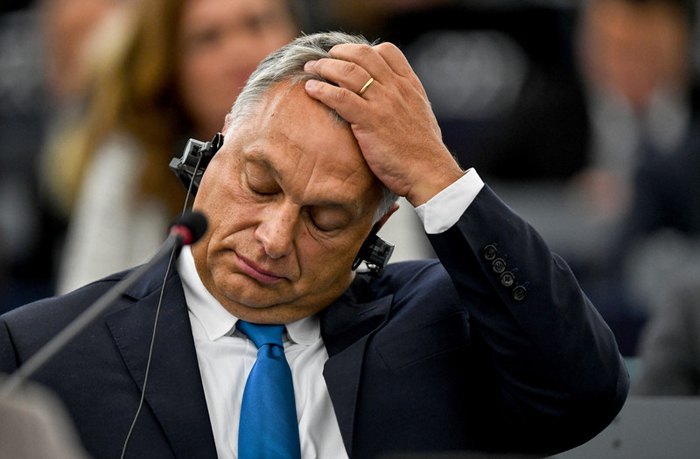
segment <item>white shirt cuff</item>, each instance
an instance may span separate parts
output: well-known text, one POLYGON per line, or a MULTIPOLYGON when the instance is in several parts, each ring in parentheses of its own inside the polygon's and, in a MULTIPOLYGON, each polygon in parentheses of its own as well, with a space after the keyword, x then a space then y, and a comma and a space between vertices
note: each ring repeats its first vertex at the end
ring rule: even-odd
POLYGON ((484 183, 474 168, 470 168, 463 176, 436 195, 427 202, 415 208, 415 210, 422 222, 426 233, 431 234, 438 234, 446 231, 455 224, 473 201, 476 196, 483 187, 484 183))

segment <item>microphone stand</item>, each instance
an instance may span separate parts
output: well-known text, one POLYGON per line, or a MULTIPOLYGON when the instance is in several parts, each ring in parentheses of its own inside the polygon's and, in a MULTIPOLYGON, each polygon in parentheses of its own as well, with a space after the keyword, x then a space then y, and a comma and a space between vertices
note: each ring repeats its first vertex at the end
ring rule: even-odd
POLYGON ((130 287, 155 265, 175 250, 179 250, 185 241, 182 234, 175 232, 170 234, 157 253, 153 256, 149 262, 136 269, 109 290, 93 304, 85 310, 72 322, 51 339, 20 367, 8 377, 5 383, 0 390, 0 399, 10 396, 16 390, 35 372, 48 361, 83 330, 95 320, 116 300, 130 287))

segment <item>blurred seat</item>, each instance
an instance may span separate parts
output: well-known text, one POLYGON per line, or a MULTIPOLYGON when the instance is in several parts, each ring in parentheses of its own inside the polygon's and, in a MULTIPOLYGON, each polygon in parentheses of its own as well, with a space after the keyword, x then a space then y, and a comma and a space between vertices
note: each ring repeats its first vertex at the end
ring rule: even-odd
POLYGON ((89 457, 82 447, 71 420, 64 408, 57 398, 47 390, 35 384, 29 384, 10 396, 0 398, 0 458, 43 459, 85 459, 89 457))
POLYGON ((657 459, 661 458, 688 459, 697 458, 700 453, 700 437, 697 430, 700 425, 700 398, 674 397, 630 397, 620 413, 608 428, 587 443, 564 453, 554 456, 558 459, 592 459, 657 459))

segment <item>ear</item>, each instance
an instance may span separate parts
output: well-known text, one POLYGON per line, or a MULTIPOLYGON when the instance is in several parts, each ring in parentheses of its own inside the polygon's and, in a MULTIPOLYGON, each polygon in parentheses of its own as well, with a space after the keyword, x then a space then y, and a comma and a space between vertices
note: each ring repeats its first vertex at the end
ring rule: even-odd
POLYGON ((400 206, 398 202, 394 202, 394 203, 390 209, 379 219, 375 225, 376 225, 377 230, 381 229, 391 216, 393 214, 398 210, 400 206))

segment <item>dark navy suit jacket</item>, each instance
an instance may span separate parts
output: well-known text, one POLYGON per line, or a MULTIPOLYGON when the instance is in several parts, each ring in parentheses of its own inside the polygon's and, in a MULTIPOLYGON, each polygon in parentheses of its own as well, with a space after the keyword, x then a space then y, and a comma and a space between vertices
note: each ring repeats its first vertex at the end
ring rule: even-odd
MULTIPOLYGON (((478 450, 545 454, 568 449, 595 435, 613 419, 626 399, 629 381, 612 334, 579 287, 565 262, 549 252, 539 236, 485 187, 453 228, 430 239, 440 260, 391 264, 379 280, 360 273, 347 292, 321 313, 321 331, 329 355, 324 374, 347 451, 351 457, 373 457, 392 451, 435 451, 478 450)), ((35 380, 53 389, 68 407, 86 447, 95 457, 118 457, 141 395, 154 318, 164 272, 163 266, 132 287, 106 314, 35 374, 35 380)), ((175 271, 167 279, 143 409, 128 447, 130 457, 217 457, 181 282, 175 271)), ((0 371, 11 372, 125 275, 120 273, 63 296, 34 303, 0 317, 0 371)))

